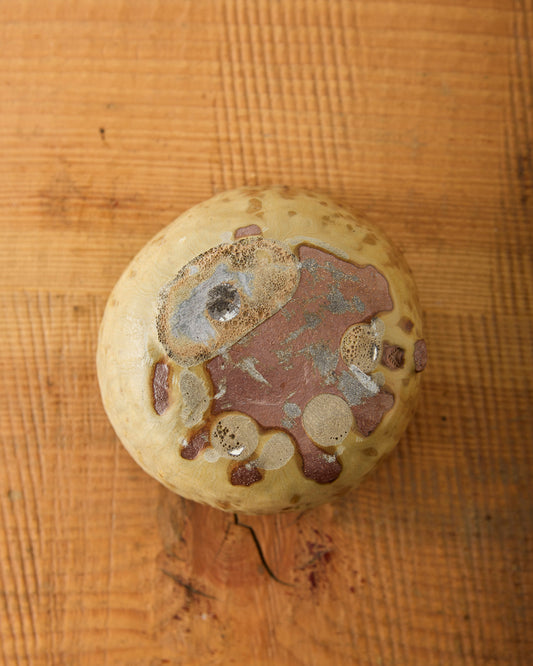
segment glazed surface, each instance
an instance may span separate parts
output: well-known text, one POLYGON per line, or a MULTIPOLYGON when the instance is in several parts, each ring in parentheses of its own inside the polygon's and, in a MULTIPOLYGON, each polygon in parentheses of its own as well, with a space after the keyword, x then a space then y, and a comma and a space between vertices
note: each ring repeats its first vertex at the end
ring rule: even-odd
POLYGON ((247 188, 224 193, 191 209, 159 233, 135 258, 111 293, 100 331, 98 372, 105 408, 120 439, 141 466, 169 488, 182 495, 227 510, 260 513, 306 508, 329 500, 356 486, 396 444, 414 409, 419 375, 427 360, 415 288, 409 272, 398 253, 379 231, 362 222, 327 198, 284 188, 247 188))

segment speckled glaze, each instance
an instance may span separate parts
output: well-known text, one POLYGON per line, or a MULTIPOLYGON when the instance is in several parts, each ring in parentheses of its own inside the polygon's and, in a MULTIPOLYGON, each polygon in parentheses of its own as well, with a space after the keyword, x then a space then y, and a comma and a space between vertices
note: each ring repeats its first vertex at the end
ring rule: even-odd
POLYGON ((110 296, 101 325, 97 357, 98 375, 104 406, 115 431, 134 459, 150 474, 179 495, 229 511, 264 513, 304 509, 329 501, 356 486, 397 443, 414 409, 420 374, 428 360, 416 290, 410 272, 401 257, 381 232, 321 195, 282 188, 243 188, 218 195, 186 212, 149 242, 126 269, 110 296))

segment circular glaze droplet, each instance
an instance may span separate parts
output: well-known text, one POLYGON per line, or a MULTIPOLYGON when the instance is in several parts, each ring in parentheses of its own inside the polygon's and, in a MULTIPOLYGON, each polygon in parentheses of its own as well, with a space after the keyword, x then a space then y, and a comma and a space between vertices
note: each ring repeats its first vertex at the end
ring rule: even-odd
POLYGON ((257 428, 253 420, 249 417, 243 414, 229 414, 221 418, 215 423, 211 433, 211 442, 213 447, 219 455, 236 461, 247 459, 254 452, 258 445, 259 437, 257 428))
POLYGON ((383 322, 375 318, 370 324, 359 324, 352 326, 345 332, 341 342, 341 354, 344 361, 348 366, 355 365, 362 373, 368 373, 372 371, 377 367, 382 351, 382 339, 384 328, 383 322))
POLYGON ((304 429, 311 440, 323 447, 337 446, 342 443, 353 427, 354 418, 349 405, 340 397, 329 394, 321 394, 311 399, 306 406, 302 417, 304 429))
POLYGON ((266 470, 274 470, 282 468, 293 456, 295 450, 291 438, 285 433, 281 432, 273 435, 264 445, 261 453, 255 462, 256 467, 266 470))

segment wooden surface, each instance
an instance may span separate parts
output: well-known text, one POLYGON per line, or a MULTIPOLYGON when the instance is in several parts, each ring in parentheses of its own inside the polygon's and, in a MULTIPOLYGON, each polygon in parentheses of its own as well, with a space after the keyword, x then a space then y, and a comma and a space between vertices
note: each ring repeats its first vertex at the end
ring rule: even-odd
POLYGON ((3 0, 0 6, 0 188, 2 332, 0 502, 0 660, 3 665, 347 665, 533 664, 533 507, 532 274, 533 4, 531 0, 174 0, 3 0), (128 261, 154 233, 188 207, 218 191, 243 184, 278 183, 322 189, 383 227, 407 256, 419 286, 430 353, 418 413, 396 451, 362 487, 335 504, 308 513, 259 518, 238 517, 253 529, 268 565, 283 584, 268 575, 250 531, 229 515, 182 501, 141 472, 116 439, 100 404, 94 361, 98 326, 108 293, 128 261))

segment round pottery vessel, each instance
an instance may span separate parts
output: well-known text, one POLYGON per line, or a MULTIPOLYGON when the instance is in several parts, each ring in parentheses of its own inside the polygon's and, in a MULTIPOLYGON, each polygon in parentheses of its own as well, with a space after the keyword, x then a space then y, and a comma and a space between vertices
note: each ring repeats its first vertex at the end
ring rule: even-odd
POLYGON ((156 235, 131 262, 109 296, 100 330, 97 357, 98 378, 105 410, 120 440, 140 466, 165 486, 184 497, 228 511, 256 514, 305 509, 327 502, 357 486, 396 445, 414 411, 420 376, 428 359, 414 280, 402 257, 380 231, 322 195, 281 187, 270 188, 246 187, 217 195, 187 211, 156 235))

